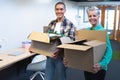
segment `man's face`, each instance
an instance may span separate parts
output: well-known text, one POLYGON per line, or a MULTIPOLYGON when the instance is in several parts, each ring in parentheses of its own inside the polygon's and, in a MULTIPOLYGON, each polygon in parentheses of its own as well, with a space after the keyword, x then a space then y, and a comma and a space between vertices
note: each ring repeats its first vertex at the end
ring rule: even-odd
POLYGON ((96 11, 89 11, 88 14, 88 18, 91 25, 97 25, 99 21, 99 17, 100 17, 97 13, 96 11))
POLYGON ((57 18, 63 18, 64 16, 64 14, 66 10, 63 4, 58 4, 57 6, 56 4, 55 11, 57 18))

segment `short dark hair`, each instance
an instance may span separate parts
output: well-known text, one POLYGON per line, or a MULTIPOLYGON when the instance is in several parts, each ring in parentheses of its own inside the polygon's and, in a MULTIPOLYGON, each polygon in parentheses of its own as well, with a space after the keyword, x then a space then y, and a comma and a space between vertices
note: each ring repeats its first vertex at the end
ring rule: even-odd
POLYGON ((65 10, 66 8, 66 6, 64 2, 57 2, 55 5, 55 9, 57 5, 60 4, 64 5, 65 10))

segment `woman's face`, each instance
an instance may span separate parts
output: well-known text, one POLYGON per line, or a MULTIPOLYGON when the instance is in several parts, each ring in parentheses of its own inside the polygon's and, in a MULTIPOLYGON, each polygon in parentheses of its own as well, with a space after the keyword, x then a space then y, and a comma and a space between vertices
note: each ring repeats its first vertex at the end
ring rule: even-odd
POLYGON ((97 13, 96 11, 89 11, 88 14, 88 18, 91 25, 96 26, 97 25, 99 21, 99 17, 100 17, 97 13))
POLYGON ((55 11, 57 18, 63 18, 66 10, 63 4, 58 4, 57 6, 56 4, 55 11))

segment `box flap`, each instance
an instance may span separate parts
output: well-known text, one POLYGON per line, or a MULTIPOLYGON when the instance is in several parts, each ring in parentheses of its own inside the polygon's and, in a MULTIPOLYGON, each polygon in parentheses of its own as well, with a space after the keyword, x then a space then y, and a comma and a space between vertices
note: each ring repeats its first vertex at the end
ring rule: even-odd
POLYGON ((103 42, 96 40, 91 40, 93 41, 89 41, 82 43, 84 44, 95 47, 96 46, 101 45, 106 43, 104 42, 103 42))
POLYGON ((84 45, 82 44, 88 40, 75 40, 77 41, 73 41, 73 42, 69 44, 73 44, 82 45, 84 45))
POLYGON ((91 48, 91 46, 78 45, 74 44, 63 44, 56 47, 61 48, 63 48, 67 49, 78 50, 85 51, 91 48))
POLYGON ((96 40, 104 42, 106 42, 106 31, 98 30, 100 31, 96 30, 98 31, 92 30, 78 30, 77 32, 76 30, 76 35, 75 39, 78 40, 82 40, 80 39, 84 40, 82 39, 91 40, 96 40), (97 36, 97 37, 96 38, 96 36, 97 36))
POLYGON ((30 48, 32 49, 30 49, 32 52, 44 55, 49 56, 53 56, 51 55, 55 52, 57 44, 50 44, 36 41, 32 41, 31 47, 30 48))
POLYGON ((62 44, 68 43, 72 43, 73 41, 68 37, 61 37, 60 40, 62 44))
POLYGON ((29 36, 28 39, 32 40, 37 41, 48 43, 50 43, 50 40, 47 33, 37 32, 33 31, 29 36))

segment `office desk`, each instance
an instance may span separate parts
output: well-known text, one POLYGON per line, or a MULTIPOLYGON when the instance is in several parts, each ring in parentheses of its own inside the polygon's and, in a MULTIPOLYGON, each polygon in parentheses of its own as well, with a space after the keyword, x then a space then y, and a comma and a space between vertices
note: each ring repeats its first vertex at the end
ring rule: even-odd
POLYGON ((35 55, 35 53, 31 53, 27 50, 23 48, 16 48, 18 49, 14 49, 3 53, 0 53, 0 59, 2 59, 0 62, 0 70, 4 69, 4 68, 8 67, 13 64, 22 60, 30 57, 35 55), (13 56, 14 55, 9 55, 9 53, 11 53, 15 51, 18 51, 19 50, 23 51, 23 53, 19 55, 13 56))

